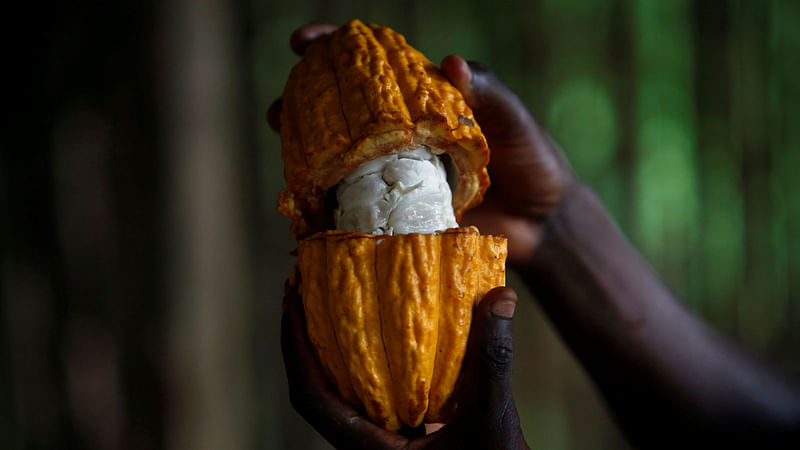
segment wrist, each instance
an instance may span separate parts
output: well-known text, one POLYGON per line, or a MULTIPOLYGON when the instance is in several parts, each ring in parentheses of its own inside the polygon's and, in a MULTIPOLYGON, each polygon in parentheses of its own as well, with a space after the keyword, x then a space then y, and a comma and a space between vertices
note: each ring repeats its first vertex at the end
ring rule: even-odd
POLYGON ((538 243, 526 257, 510 262, 510 267, 521 273, 541 272, 546 271, 552 267, 551 262, 553 258, 558 258, 558 254, 565 249, 565 240, 572 244, 590 239, 590 235, 602 225, 610 223, 601 201, 590 187, 579 181, 575 181, 551 213, 538 224, 539 230, 538 243))
POLYGON ((613 336, 609 328, 639 327, 643 322, 647 303, 666 292, 661 283, 629 243, 605 209, 602 202, 588 186, 578 183, 565 197, 543 227, 540 244, 525 264, 516 267, 536 297, 552 317, 566 318, 571 324, 580 323, 587 330, 604 330, 613 336))

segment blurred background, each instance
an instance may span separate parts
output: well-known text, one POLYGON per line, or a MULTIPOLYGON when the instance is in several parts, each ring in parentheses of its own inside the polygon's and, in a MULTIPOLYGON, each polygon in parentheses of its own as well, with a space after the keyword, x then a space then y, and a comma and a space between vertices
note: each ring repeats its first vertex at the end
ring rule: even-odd
MULTIPOLYGON (((283 181, 279 137, 266 125, 266 111, 298 59, 287 46, 291 30, 312 20, 342 23, 354 17, 395 28, 436 63, 451 52, 486 63, 519 95, 564 148, 579 175, 599 193, 625 233, 686 304, 723 335, 796 378, 800 375, 800 81, 800 5, 793 1, 682 0, 629 2, 621 0, 515 1, 235 1, 62 2, 6 17, 26 30, 7 37, 10 109, 6 107, 0 164, 0 293, 0 447, 13 449, 328 448, 290 407, 279 348, 279 320, 283 283, 294 263, 289 223, 274 211, 283 181)), ((627 447, 586 376, 513 273, 508 281, 524 295, 516 321, 515 395, 527 440, 537 449, 618 449, 627 447)))

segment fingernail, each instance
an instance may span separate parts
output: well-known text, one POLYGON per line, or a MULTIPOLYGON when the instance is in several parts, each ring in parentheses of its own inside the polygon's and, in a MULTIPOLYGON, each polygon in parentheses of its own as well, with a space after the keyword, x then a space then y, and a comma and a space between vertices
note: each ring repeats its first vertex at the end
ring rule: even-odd
POLYGON ((515 311, 516 305, 516 301, 509 299, 505 299, 494 302, 491 308, 491 312, 496 316, 506 319, 512 319, 515 311))

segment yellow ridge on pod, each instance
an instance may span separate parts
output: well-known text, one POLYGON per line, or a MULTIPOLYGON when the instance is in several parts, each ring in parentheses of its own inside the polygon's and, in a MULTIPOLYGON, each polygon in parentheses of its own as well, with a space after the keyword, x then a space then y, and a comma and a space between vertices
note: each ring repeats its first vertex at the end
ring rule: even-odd
POLYGON ((489 292, 492 288, 499 286, 505 286, 505 262, 507 258, 507 239, 502 236, 485 236, 480 240, 481 252, 481 259, 483 266, 478 289, 478 296, 476 296, 476 306, 485 294, 489 292))
POLYGON ((441 274, 439 328, 436 362, 430 394, 430 404, 424 420, 430 423, 446 421, 454 411, 456 406, 452 395, 460 374, 467 343, 482 267, 480 259, 479 234, 475 228, 449 230, 441 235, 441 274))
POLYGON ((392 239, 382 239, 377 248, 377 270, 381 311, 381 322, 386 350, 390 365, 399 415, 403 422, 415 428, 421 423, 428 406, 428 396, 433 375, 438 336, 441 240, 441 236, 429 234, 394 235, 392 239))
POLYGON ((457 406, 453 396, 461 371, 474 307, 489 289, 505 284, 506 239, 498 236, 481 236, 474 227, 449 230, 439 234, 425 235, 375 236, 343 231, 329 231, 317 234, 300 242, 299 261, 303 294, 312 296, 306 319, 313 346, 322 365, 344 397, 355 396, 373 422, 391 430, 398 429, 401 422, 412 427, 424 422, 449 421, 457 406), (318 336, 334 336, 340 352, 331 351, 327 341, 318 336), (317 315, 321 311, 328 314, 327 321, 317 315), (348 385, 356 394, 347 394, 348 385))
POLYGON ((326 239, 309 239, 298 250, 299 266, 305 268, 305 279, 301 280, 301 292, 309 338, 316 351, 325 374, 334 384, 347 402, 353 405, 361 404, 351 384, 349 373, 344 364, 336 338, 329 308, 326 248, 326 239))
POLYGON ((337 233, 326 239, 328 291, 327 303, 343 360, 348 369, 353 387, 371 419, 379 425, 391 430, 397 430, 400 426, 393 398, 394 391, 384 348, 378 299, 378 288, 376 282, 376 256, 374 235, 350 235, 337 233))

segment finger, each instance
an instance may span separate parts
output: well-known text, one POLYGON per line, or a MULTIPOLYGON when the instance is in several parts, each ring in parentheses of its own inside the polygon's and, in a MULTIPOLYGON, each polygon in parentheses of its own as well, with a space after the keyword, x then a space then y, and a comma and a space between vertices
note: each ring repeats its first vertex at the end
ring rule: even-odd
POLYGON ((268 123, 273 130, 280 133, 280 118, 282 106, 282 98, 278 97, 270 106, 267 113, 267 119, 268 123))
POLYGON ((458 409, 453 422, 426 436, 410 442, 409 449, 413 450, 427 448, 527 448, 513 400, 511 385, 511 377, 513 358, 513 342, 511 325, 517 302, 517 295, 511 288, 498 287, 486 294, 479 304, 473 318, 470 332, 467 357, 464 366, 464 378, 458 393, 458 409))
POLYGON ((511 288, 500 287, 492 290, 484 296, 474 315, 469 340, 467 358, 465 365, 464 381, 459 392, 460 401, 456 422, 461 417, 471 417, 480 416, 490 427, 490 431, 503 432, 510 426, 519 426, 518 419, 509 416, 509 411, 516 415, 511 388, 511 379, 513 360, 513 341, 511 325, 517 302, 517 295, 511 288))
POLYGON ((325 23, 312 23, 299 28, 294 31, 290 39, 290 45, 293 51, 299 55, 303 54, 305 50, 311 42, 322 36, 333 33, 338 27, 334 25, 325 23))
POLYGON ((283 305, 283 315, 281 323, 281 346, 289 384, 290 399, 293 406, 318 432, 337 448, 385 448, 404 443, 405 439, 373 424, 345 402, 323 375, 321 368, 314 355, 306 330, 302 302, 295 286, 288 288, 283 305))
POLYGON ((463 58, 458 55, 448 55, 441 62, 440 67, 451 82, 464 96, 467 103, 473 109, 478 105, 475 99, 470 85, 472 77, 472 73, 467 62, 463 58))
MULTIPOLYGON (((292 401, 298 400, 299 409, 305 408, 307 404, 304 400, 316 394, 326 394, 333 389, 322 373, 321 368, 315 358, 307 334, 301 300, 295 286, 287 285, 285 298, 282 305, 283 313, 281 324, 281 344, 284 363, 289 383, 290 392, 293 396, 292 401)), ((326 395, 322 395, 326 400, 330 400, 326 395)))
POLYGON ((487 135, 487 139, 491 139, 491 135, 512 132, 516 135, 521 133, 526 134, 533 132, 535 121, 521 99, 506 86, 483 64, 472 61, 468 62, 458 55, 449 55, 442 60, 441 69, 458 90, 459 89, 487 135))
POLYGON ((517 303, 517 295, 511 288, 503 287, 497 287, 486 294, 479 304, 474 317, 470 335, 469 352, 472 364, 466 369, 473 371, 472 375, 478 376, 476 381, 505 386, 510 379, 513 360, 513 339, 511 325, 517 303))
POLYGON ((413 428, 407 425, 403 424, 401 428, 396 432, 404 437, 409 439, 413 439, 420 438, 426 436, 427 432, 427 428, 423 423, 418 426, 413 428))
POLYGON ((493 73, 480 63, 464 61, 460 56, 450 55, 443 60, 441 67, 444 73, 463 94, 483 131, 493 155, 488 168, 495 190, 513 199, 504 203, 512 206, 509 213, 532 217, 544 216, 559 202, 568 185, 574 181, 574 175, 563 153, 548 135, 538 124, 520 98, 499 80, 493 73))

